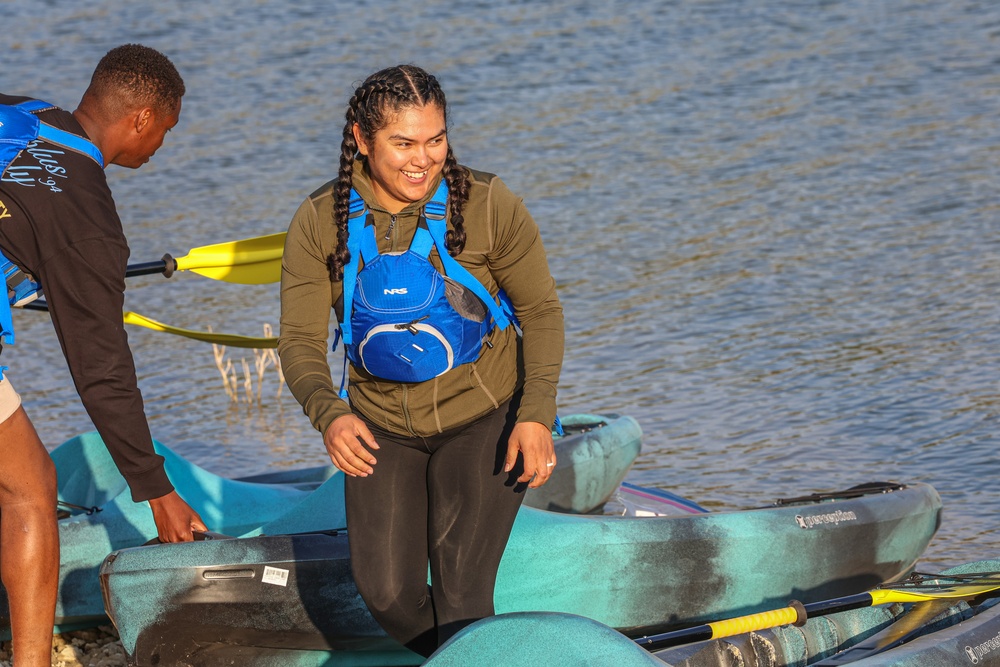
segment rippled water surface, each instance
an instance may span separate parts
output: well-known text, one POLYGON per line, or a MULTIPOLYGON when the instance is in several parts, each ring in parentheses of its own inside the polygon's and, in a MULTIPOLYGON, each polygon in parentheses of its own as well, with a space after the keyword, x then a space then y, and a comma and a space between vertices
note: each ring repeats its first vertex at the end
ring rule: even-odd
MULTIPOLYGON (((736 0, 528 2, 99 2, 3 3, 5 38, 0 89, 74 107, 98 58, 119 42, 143 42, 170 54, 189 86, 180 123, 151 163, 137 172, 108 170, 137 262, 211 243, 282 231, 303 197, 333 175, 346 102, 354 85, 378 67, 414 61, 439 75, 451 102, 451 141, 461 162, 499 174, 524 199, 539 222, 567 316, 567 351, 560 393, 560 412, 618 412, 636 416, 645 430, 645 448, 629 480, 672 489, 716 509, 746 507, 779 497, 884 479, 930 482, 943 496, 946 518, 925 559, 941 565, 997 556, 998 413, 1000 409, 1000 249, 996 189, 1000 164, 1000 4, 946 0, 754 2, 736 0)), ((232 475, 325 461, 320 440, 272 369, 265 370, 260 403, 233 403, 224 391, 210 345, 135 328, 130 334, 154 436, 208 469, 232 475)), ((183 275, 132 280, 127 308, 176 326, 255 335, 278 320, 278 286, 246 287, 183 275)), ((52 446, 92 427, 73 389, 46 316, 26 311, 17 315, 18 345, 4 356, 45 440, 52 446)), ((253 366, 253 353, 227 350, 228 360, 253 366)))

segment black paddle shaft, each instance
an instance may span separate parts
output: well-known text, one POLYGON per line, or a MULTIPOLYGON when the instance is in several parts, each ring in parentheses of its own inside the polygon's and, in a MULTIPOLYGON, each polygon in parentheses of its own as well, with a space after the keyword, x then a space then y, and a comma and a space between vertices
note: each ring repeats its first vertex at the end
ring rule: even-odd
POLYGON ((158 261, 127 265, 126 277, 133 277, 147 275, 162 274, 169 279, 176 269, 176 261, 169 253, 164 255, 162 259, 158 261))
MULTIPOLYGON (((650 652, 697 641, 703 641, 716 638, 715 631, 710 623, 683 629, 634 639, 635 643, 650 652)), ((802 605, 799 622, 804 622, 808 618, 822 616, 834 613, 873 606, 873 596, 866 592, 854 595, 802 605)))
MULTIPOLYGON (((168 252, 161 260, 150 262, 127 265, 126 277, 132 277, 148 275, 161 274, 167 278, 171 277, 176 269, 176 261, 168 252)), ((45 301, 38 299, 22 306, 24 310, 48 311, 48 307, 45 301)))

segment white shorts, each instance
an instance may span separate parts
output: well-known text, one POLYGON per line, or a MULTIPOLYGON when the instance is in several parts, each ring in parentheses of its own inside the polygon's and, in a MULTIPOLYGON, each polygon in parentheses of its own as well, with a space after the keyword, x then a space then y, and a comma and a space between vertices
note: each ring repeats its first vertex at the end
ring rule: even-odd
POLYGON ((0 424, 9 419, 21 404, 20 396, 16 393, 8 377, 4 376, 0 383, 0 424))

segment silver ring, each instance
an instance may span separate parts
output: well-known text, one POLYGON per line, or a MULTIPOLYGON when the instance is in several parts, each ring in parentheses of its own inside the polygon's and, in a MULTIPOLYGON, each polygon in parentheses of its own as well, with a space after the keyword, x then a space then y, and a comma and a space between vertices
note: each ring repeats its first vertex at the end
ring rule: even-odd
POLYGON ((555 465, 555 462, 550 462, 546 464, 547 467, 551 467, 555 465))

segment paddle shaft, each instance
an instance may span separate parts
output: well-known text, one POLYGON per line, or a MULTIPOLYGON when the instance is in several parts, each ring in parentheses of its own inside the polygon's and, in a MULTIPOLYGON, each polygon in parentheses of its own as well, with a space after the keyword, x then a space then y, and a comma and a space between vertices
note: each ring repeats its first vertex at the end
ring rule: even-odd
POLYGON ((872 606, 874 599, 871 593, 866 592, 849 596, 806 604, 794 603, 785 608, 710 623, 685 629, 648 636, 635 639, 635 643, 649 651, 653 651, 692 642, 721 638, 789 624, 802 624, 808 618, 872 606))
POLYGON ((161 274, 168 278, 172 276, 177 267, 176 260, 169 254, 165 254, 162 259, 157 261, 133 264, 128 264, 126 272, 126 277, 132 277, 148 275, 161 274))
MULTIPOLYGON (((134 277, 147 275, 162 274, 167 278, 171 277, 176 269, 176 260, 169 254, 165 254, 161 260, 149 262, 133 264, 128 264, 126 272, 126 277, 134 277)), ((23 307, 30 310, 47 310, 47 307, 36 305, 33 306, 29 303, 23 307)))

